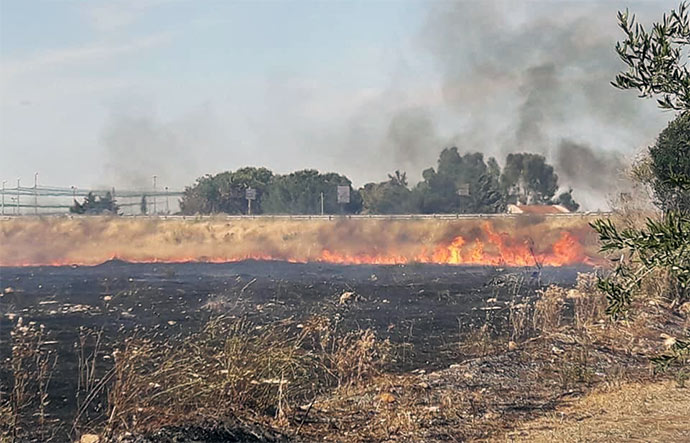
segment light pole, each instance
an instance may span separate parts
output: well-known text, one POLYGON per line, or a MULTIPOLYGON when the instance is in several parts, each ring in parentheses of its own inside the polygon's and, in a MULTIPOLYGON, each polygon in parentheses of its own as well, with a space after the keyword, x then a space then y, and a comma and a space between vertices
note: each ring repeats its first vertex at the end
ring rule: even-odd
POLYGON ((155 175, 153 175, 153 198, 154 196, 153 205, 153 214, 156 215, 157 210, 157 206, 156 199, 157 201, 156 194, 156 188, 157 176, 155 175))
POLYGON ((4 217, 5 213, 5 188, 6 180, 3 180, 2 183, 2 214, 4 217))
POLYGON ((17 215, 20 215, 20 178, 17 178, 17 187, 16 206, 16 211, 17 215))
POLYGON ((37 189, 37 182, 38 172, 35 172, 34 177, 34 214, 37 215, 38 213, 38 201, 37 196, 38 198, 37 189))

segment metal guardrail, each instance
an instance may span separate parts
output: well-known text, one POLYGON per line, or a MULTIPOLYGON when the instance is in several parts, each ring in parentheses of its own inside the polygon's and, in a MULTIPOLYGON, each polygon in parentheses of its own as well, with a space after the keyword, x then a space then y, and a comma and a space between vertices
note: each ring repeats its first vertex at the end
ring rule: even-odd
POLYGON ((411 214, 389 215, 365 215, 361 214, 343 215, 282 215, 278 214, 272 215, 265 214, 259 215, 229 215, 225 214, 201 215, 129 215, 114 216, 94 215, 59 214, 49 215, 44 214, 34 215, 7 215, 0 217, 0 220, 47 218, 62 218, 85 219, 101 218, 134 219, 183 220, 195 221, 202 220, 241 220, 246 219, 269 220, 342 220, 350 219, 397 220, 448 220, 471 219, 512 218, 527 218, 531 217, 550 218, 575 218, 606 217, 610 216, 612 212, 574 212, 576 213, 520 214, 505 213, 495 214, 411 214))

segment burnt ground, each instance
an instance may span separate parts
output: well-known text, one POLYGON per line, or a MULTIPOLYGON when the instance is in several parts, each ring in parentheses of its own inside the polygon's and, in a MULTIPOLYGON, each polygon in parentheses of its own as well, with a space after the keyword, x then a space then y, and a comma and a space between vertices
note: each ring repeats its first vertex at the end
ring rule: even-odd
POLYGON ((136 329, 173 335, 194 332, 209 316, 222 315, 246 319, 259 325, 289 318, 298 321, 319 314, 338 319, 343 330, 373 328, 380 338, 402 346, 393 367, 401 373, 417 369, 429 371, 444 368, 465 358, 458 344, 464 336, 489 320, 495 335, 503 334, 507 326, 508 302, 515 297, 533 296, 536 289, 556 283, 562 286, 573 286, 578 272, 588 271, 588 267, 546 268, 537 273, 535 268, 509 268, 449 266, 424 264, 392 266, 364 265, 353 266, 250 261, 222 264, 132 264, 115 261, 92 267, 42 267, 0 268, 0 287, 5 293, 0 299, 0 356, 4 361, 10 354, 10 332, 18 317, 44 325, 58 354, 58 361, 50 391, 56 416, 67 414, 74 405, 73 393, 76 385, 77 358, 75 348, 80 327, 103 330, 106 337, 115 339, 136 329))

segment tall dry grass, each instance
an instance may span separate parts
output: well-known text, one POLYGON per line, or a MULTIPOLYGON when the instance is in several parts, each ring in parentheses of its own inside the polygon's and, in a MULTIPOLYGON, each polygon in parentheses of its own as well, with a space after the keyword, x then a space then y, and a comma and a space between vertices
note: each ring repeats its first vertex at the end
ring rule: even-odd
POLYGON ((506 234, 514 244, 532 243, 536 253, 548 251, 559 240, 562 231, 570 232, 579 239, 587 256, 596 256, 598 248, 594 234, 587 224, 591 217, 584 216, 552 218, 536 217, 444 220, 387 220, 365 219, 303 220, 275 219, 229 219, 222 217, 183 220, 178 219, 106 217, 25 217, 0 220, 0 266, 67 264, 95 265, 114 258, 137 262, 225 261, 267 257, 283 260, 310 261, 322 259, 325 252, 352 257, 378 255, 394 261, 415 261, 420 255, 431 254, 436 245, 448 244, 458 236, 463 236, 469 248, 477 238, 485 242, 485 252, 493 252, 482 227, 488 222, 494 232, 506 234))
POLYGON ((544 290, 538 291, 538 298, 535 303, 533 315, 533 326, 535 330, 546 332, 552 332, 558 329, 561 324, 562 317, 566 299, 567 292, 564 288, 554 285, 552 285, 544 290))
POLYGON ((54 423, 50 423, 46 410, 49 402, 48 393, 49 387, 57 360, 57 355, 51 347, 44 327, 33 322, 24 323, 21 316, 11 331, 11 355, 5 365, 9 376, 8 385, 0 384, 0 441, 18 441, 27 431, 43 442, 50 439, 54 431, 54 423))
POLYGON ((230 417, 240 417, 248 421, 260 421, 289 428, 301 406, 329 389, 353 384, 374 376, 385 362, 387 346, 376 339, 372 331, 365 330, 338 335, 328 319, 317 318, 299 326, 288 321, 265 326, 258 326, 245 321, 218 318, 211 321, 199 332, 178 343, 135 337, 127 338, 114 355, 115 362, 108 397, 108 412, 104 427, 106 436, 126 432, 146 432, 168 424, 177 424, 191 418, 221 420, 230 417))

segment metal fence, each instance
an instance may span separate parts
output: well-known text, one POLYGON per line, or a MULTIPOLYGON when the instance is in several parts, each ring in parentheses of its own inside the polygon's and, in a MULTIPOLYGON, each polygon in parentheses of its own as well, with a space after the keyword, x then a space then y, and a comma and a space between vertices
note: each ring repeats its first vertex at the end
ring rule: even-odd
POLYGON ((17 187, 7 188, 3 186, 0 190, 0 215, 35 215, 66 214, 76 201, 83 199, 90 193, 99 196, 103 196, 109 193, 116 199, 119 207, 128 215, 138 213, 142 198, 146 196, 148 210, 157 213, 166 213, 177 212, 179 207, 178 198, 182 196, 182 191, 166 189, 154 191, 138 190, 94 189, 71 187, 57 187, 49 186, 17 187))
MULTIPOLYGON (((577 212, 575 213, 525 214, 512 214, 508 213, 492 214, 413 214, 379 215, 360 214, 348 215, 231 215, 224 214, 204 215, 168 215, 164 214, 150 215, 124 215, 117 218, 134 219, 178 220, 197 221, 233 221, 246 219, 269 220, 326 220, 337 221, 353 219, 394 220, 448 220, 493 219, 544 218, 554 219, 559 218, 597 218, 610 216, 612 212, 577 212)), ((51 214, 47 217, 63 217, 76 219, 100 217, 105 218, 109 216, 64 214, 51 214)), ((0 218, 0 220, 9 220, 19 218, 15 216, 6 216, 0 218)), ((33 215, 23 215, 28 218, 33 215)))

